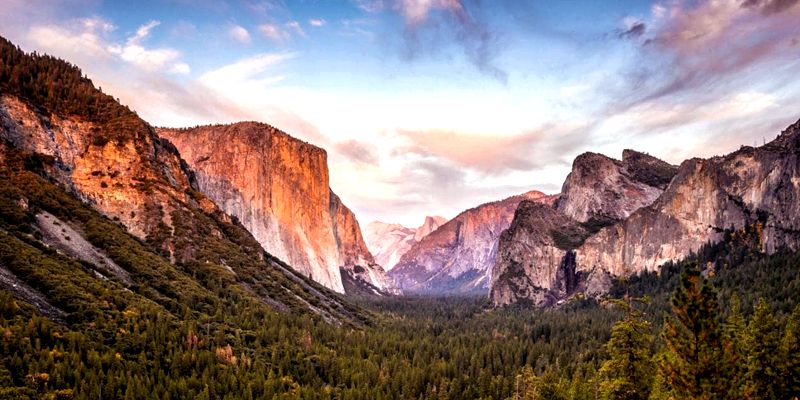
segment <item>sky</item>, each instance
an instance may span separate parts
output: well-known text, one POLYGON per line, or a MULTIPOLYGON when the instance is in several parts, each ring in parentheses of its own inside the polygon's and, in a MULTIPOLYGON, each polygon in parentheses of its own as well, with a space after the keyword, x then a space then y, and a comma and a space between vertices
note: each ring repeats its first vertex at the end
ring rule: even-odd
POLYGON ((800 0, 614 1, 468 0, 175 0, 153 1, 47 0, 0 0, 0 34, 29 51, 52 54, 78 65, 98 85, 154 125, 175 127, 252 120, 265 122, 327 150, 332 188, 355 213, 362 225, 377 219, 417 227, 428 214, 451 218, 467 208, 531 190, 558 193, 576 155, 590 150, 620 159, 623 148, 637 149, 676 164, 690 157, 711 157, 770 140, 800 117, 800 0))

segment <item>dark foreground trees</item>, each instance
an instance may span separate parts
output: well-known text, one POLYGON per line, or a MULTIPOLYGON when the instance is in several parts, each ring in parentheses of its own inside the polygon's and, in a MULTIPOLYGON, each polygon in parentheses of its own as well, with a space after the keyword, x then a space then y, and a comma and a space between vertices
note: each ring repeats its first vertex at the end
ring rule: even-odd
MULTIPOLYGON (((797 364, 799 305, 783 325, 774 315, 765 300, 760 299, 748 324, 740 313, 738 298, 734 297, 727 317, 724 321, 716 290, 694 262, 685 265, 677 288, 671 300, 672 311, 665 321, 661 337, 661 350, 655 357, 659 372, 651 389, 653 399, 791 399, 798 396, 797 383, 799 379, 797 364)), ((613 343, 613 334, 609 352, 633 355, 636 348, 625 343, 613 343)))

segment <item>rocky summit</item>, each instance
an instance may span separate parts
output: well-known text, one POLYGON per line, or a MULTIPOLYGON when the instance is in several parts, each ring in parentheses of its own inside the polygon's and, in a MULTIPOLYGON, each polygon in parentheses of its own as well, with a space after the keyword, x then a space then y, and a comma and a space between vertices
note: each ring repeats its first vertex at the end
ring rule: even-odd
POLYGON ((343 272, 370 285, 378 292, 394 292, 380 265, 376 264, 362 237, 358 222, 353 214, 329 188, 329 175, 325 150, 296 139, 268 124, 245 122, 229 125, 206 126, 189 129, 159 129, 158 133, 176 146, 196 174, 199 189, 227 213, 237 218, 270 253, 283 260, 301 273, 334 290, 344 293, 343 272))
POLYGON ((567 177, 562 188, 562 193, 555 207, 564 214, 580 222, 590 222, 597 225, 601 225, 622 220, 640 208, 654 202, 661 194, 677 171, 677 167, 669 164, 649 155, 631 150, 625 150, 621 161, 596 153, 584 153, 575 159, 571 173, 567 177))

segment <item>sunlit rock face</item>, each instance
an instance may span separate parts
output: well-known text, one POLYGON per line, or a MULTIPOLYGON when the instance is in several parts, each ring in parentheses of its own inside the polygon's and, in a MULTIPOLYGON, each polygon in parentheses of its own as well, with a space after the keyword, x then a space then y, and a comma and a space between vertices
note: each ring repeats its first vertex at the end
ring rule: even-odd
POLYGON ((159 129, 158 133, 175 145, 195 172, 199 189, 229 214, 237 218, 270 253, 283 260, 297 270, 329 288, 340 292, 344 291, 340 267, 351 269, 357 265, 364 270, 359 276, 382 290, 392 291, 380 267, 376 265, 363 240, 355 216, 330 189, 326 151, 297 139, 269 125, 251 122, 230 125, 207 126, 189 129, 159 129))
POLYGON ((640 153, 626 152, 622 162, 591 154, 578 157, 555 209, 525 207, 518 211, 510 229, 500 238, 500 254, 494 269, 491 297, 497 306, 523 301, 542 306, 563 300, 572 293, 601 294, 608 289, 610 278, 655 270, 666 261, 683 259, 705 243, 722 241, 724 229, 742 229, 746 224, 757 225, 763 252, 772 253, 781 248, 797 249, 800 243, 800 122, 789 127, 776 140, 758 148, 744 147, 726 156, 685 161, 673 174, 670 166, 640 153), (559 246, 550 240, 563 236, 561 231, 575 232, 575 226, 584 230, 570 246, 559 246), (632 170, 630 162, 639 165, 632 170))
MULTIPOLYGON (((136 137, 122 142, 99 140, 104 133, 94 124, 75 118, 63 118, 36 110, 13 96, 0 96, 0 137, 13 147, 29 153, 36 153, 51 157, 53 165, 49 174, 81 199, 90 203, 103 214, 124 224, 131 233, 143 239, 158 231, 169 231, 172 226, 172 212, 185 207, 200 207, 209 211, 215 209, 214 204, 201 196, 197 197, 190 195, 194 184, 192 173, 172 145, 160 139, 146 123, 135 118, 125 122, 139 132, 136 137)), ((166 235, 160 245, 174 260, 172 236, 166 235)))
POLYGON ((375 221, 367 225, 364 230, 365 239, 368 247, 376 259, 376 262, 389 271, 399 262, 401 257, 414 245, 447 221, 445 218, 436 216, 427 216, 423 224, 416 229, 408 228, 398 224, 391 224, 375 221))
POLYGON ((521 201, 526 200, 552 204, 556 197, 533 191, 518 196, 514 196, 500 201, 484 204, 463 212, 434 231, 415 244, 401 258, 400 262, 388 273, 404 292, 412 292, 442 294, 449 293, 487 293, 497 251, 498 237, 510 224, 517 206, 521 201))

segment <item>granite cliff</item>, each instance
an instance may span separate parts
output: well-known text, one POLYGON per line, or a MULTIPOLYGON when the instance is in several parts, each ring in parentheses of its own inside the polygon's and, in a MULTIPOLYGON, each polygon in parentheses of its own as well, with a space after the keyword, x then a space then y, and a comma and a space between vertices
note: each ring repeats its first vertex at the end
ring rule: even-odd
MULTIPOLYGON (((201 192, 193 171, 170 142, 159 137, 150 125, 112 97, 103 93, 75 66, 47 55, 29 54, 0 37, 0 170, 3 186, 2 192, 4 263, 0 286, 13 288, 17 281, 29 284, 33 276, 57 273, 60 283, 39 294, 69 308, 89 298, 100 285, 104 294, 117 290, 155 302, 174 314, 186 314, 190 310, 206 313, 230 299, 238 304, 256 303, 276 311, 310 313, 334 324, 358 323, 359 314, 339 296, 297 272, 264 250, 248 231, 201 192), (55 269, 30 271, 35 264, 55 269), (78 302, 66 301, 65 295, 82 297, 78 302), (52 262, 38 264, 33 261, 47 258, 52 262)), ((42 305, 33 291, 16 291, 25 300, 42 305)), ((343 217, 341 237, 347 237, 348 221, 343 217)))
POLYGON ((625 150, 621 161, 596 153, 584 153, 575 159, 571 173, 567 177, 562 188, 562 194, 555 207, 564 214, 580 222, 589 222, 596 225, 604 225, 627 218, 630 214, 642 207, 653 203, 661 194, 677 171, 676 167, 651 156, 631 150, 625 150))
POLYGON ((294 138, 270 125, 252 122, 244 122, 230 125, 205 126, 189 129, 159 129, 158 133, 176 146, 195 173, 199 190, 215 202, 222 210, 238 219, 270 253, 285 261, 299 272, 336 291, 343 292, 342 272, 349 273, 382 291, 393 292, 393 287, 385 277, 383 270, 375 261, 364 243, 358 223, 353 214, 330 189, 326 151, 294 138))
POLYGON ((212 202, 202 196, 193 196, 194 176, 173 146, 159 138, 147 124, 135 118, 126 119, 131 137, 109 140, 101 124, 74 117, 65 117, 40 110, 17 97, 7 94, 0 97, 0 136, 7 145, 24 152, 38 155, 49 162, 48 175, 82 200, 88 202, 110 218, 121 222, 133 234, 143 240, 158 235, 166 239, 157 244, 174 260, 181 260, 185 255, 174 254, 175 238, 166 232, 171 230, 173 212, 189 206, 212 212, 216 209, 212 202))

